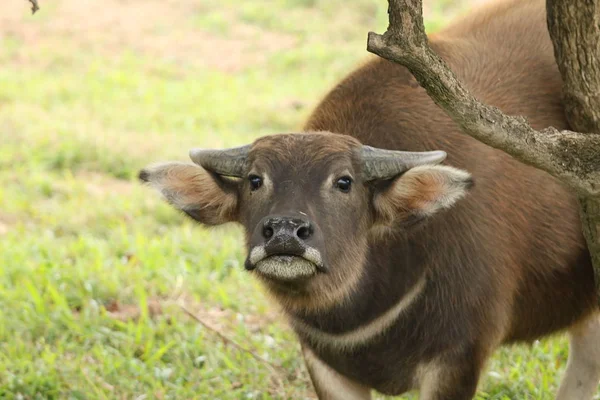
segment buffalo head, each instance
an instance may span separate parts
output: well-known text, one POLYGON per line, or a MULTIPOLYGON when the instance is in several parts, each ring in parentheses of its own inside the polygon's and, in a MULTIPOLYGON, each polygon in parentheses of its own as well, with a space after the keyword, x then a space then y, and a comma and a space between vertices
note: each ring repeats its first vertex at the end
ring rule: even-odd
POLYGON ((193 149, 189 152, 193 164, 170 162, 152 165, 140 171, 140 179, 154 186, 170 204, 203 225, 217 225, 232 222, 240 223, 245 230, 247 247, 246 268, 266 283, 269 290, 285 302, 312 307, 326 307, 347 294, 362 273, 370 235, 376 229, 384 227, 392 231, 403 230, 452 205, 466 194, 472 183, 470 173, 440 164, 447 156, 443 151, 414 152, 392 151, 365 146, 350 136, 322 132, 265 136, 250 145, 224 150, 193 149))

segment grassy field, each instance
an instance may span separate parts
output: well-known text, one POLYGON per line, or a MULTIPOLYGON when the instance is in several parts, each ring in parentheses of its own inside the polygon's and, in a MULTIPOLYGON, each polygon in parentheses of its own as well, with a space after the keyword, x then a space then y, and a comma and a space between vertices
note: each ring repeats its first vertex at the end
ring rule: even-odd
MULTIPOLYGON (((285 399, 314 398, 295 338, 258 286, 242 271, 241 231, 231 226, 207 231, 190 223, 134 180, 138 169, 153 161, 186 158, 189 147, 239 145, 266 134, 297 129, 321 95, 365 56, 367 30, 383 31, 386 26, 386 3, 378 0, 285 0, 271 1, 197 0, 108 0, 104 1, 40 0, 41 12, 31 17, 26 1, 12 0, 0 5, 0 399, 285 399), (183 312, 182 304, 211 329, 183 312), (215 331, 230 338, 224 341, 215 331)), ((480 399, 552 399, 567 358, 566 339, 558 338, 526 347, 503 349, 495 355, 481 385, 480 399)), ((429 30, 434 30, 469 7, 470 3, 442 0, 427 3, 426 17, 429 30)))

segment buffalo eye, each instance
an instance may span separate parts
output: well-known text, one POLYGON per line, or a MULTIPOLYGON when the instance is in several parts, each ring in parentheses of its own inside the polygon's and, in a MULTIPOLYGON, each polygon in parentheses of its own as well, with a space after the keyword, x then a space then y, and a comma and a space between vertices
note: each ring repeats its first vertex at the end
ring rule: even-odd
POLYGON ((258 189, 262 186, 263 182, 262 178, 258 176, 254 175, 250 175, 248 179, 250 179, 249 180, 251 191, 254 191, 258 189))
POLYGON ((352 180, 350 177, 341 177, 336 181, 335 186, 337 189, 344 193, 348 193, 349 192, 351 188, 352 180))

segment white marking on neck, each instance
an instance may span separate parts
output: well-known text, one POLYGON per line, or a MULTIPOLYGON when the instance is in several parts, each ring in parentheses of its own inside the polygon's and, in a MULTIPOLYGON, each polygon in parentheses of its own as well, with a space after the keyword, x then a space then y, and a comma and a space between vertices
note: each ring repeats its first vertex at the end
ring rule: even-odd
POLYGON ((293 327, 303 334, 308 336, 320 346, 328 346, 340 350, 348 350, 367 343, 376 337, 384 333, 400 316, 404 312, 409 308, 423 291, 426 285, 426 278, 424 274, 411 289, 392 307, 371 322, 350 331, 339 334, 335 334, 324 332, 307 324, 298 318, 291 317, 291 323, 293 327))

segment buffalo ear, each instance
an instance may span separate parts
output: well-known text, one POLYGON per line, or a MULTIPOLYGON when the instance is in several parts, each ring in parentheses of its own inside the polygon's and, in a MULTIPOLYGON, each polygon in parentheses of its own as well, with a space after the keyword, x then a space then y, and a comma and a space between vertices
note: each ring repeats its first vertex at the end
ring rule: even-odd
POLYGON ((375 194, 374 201, 374 206, 378 222, 386 225, 399 224, 410 225, 430 217, 442 210, 450 208, 459 200, 465 196, 474 184, 472 177, 468 172, 448 166, 436 165, 425 165, 412 168, 397 178, 388 186, 380 192, 375 194))
POLYGON ((238 220, 238 200, 237 185, 196 165, 177 162, 166 162, 149 166, 139 171, 139 179, 158 190, 169 204, 175 208, 184 212, 193 219, 205 225, 218 225, 238 220))

